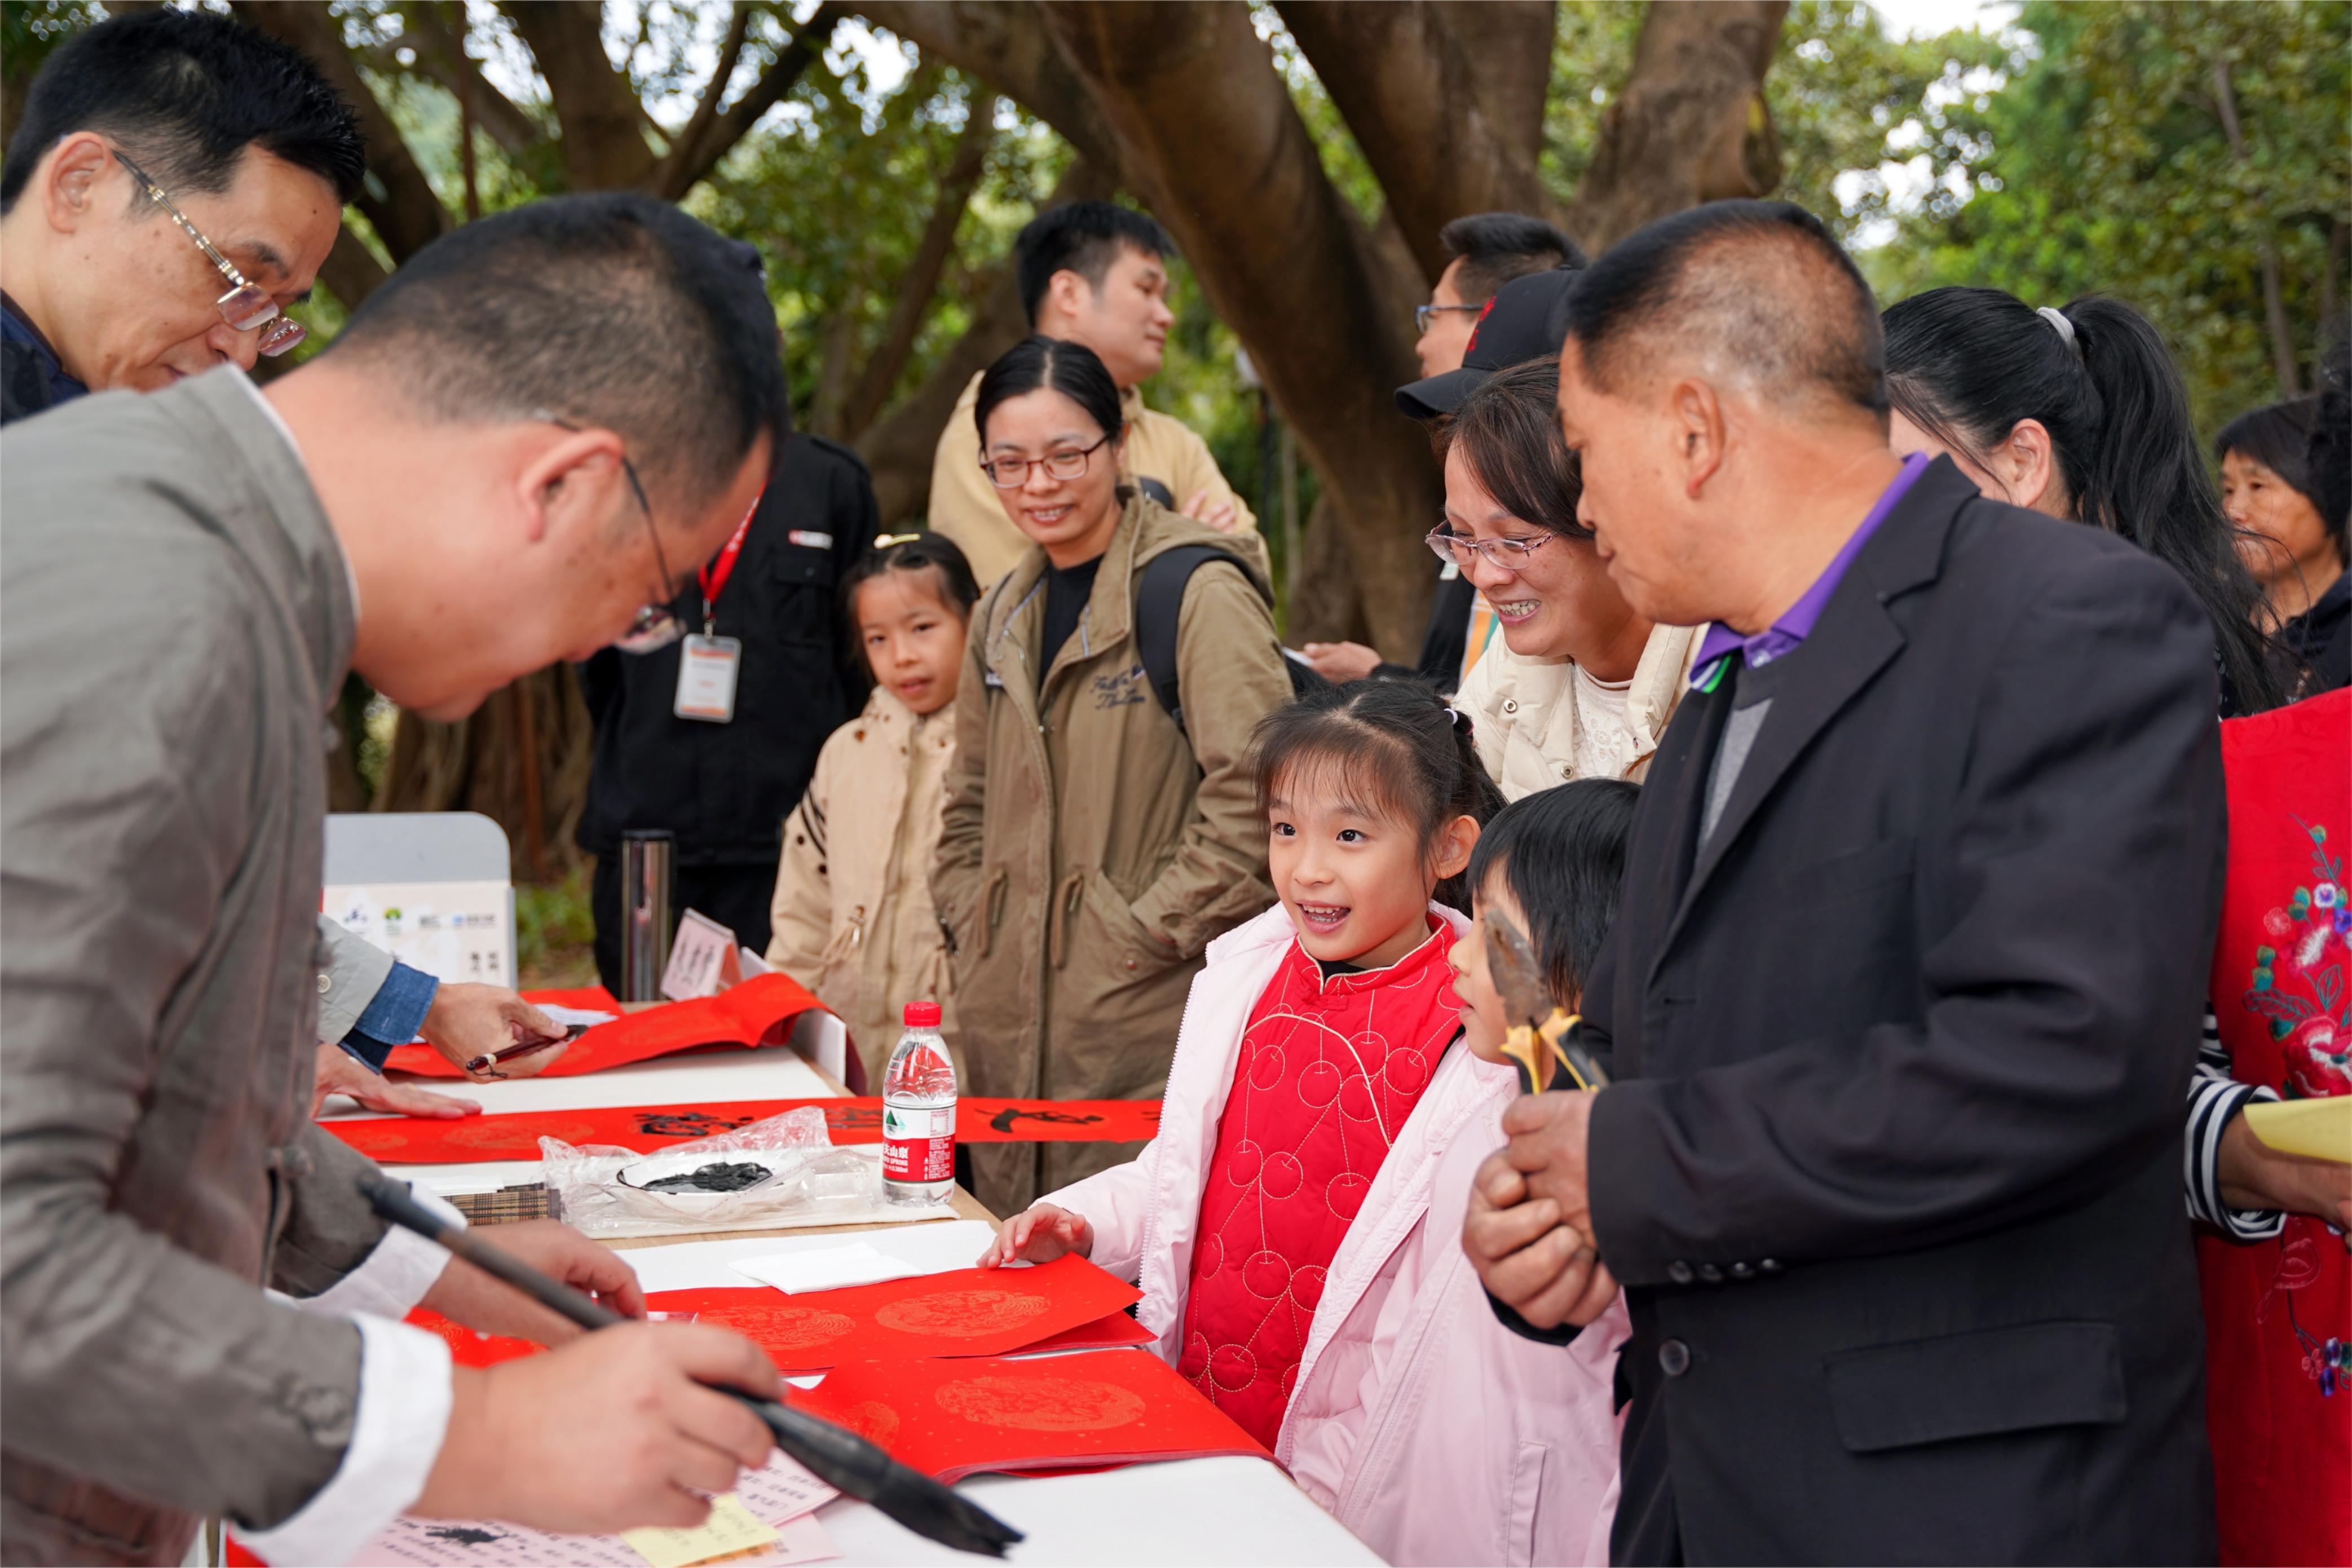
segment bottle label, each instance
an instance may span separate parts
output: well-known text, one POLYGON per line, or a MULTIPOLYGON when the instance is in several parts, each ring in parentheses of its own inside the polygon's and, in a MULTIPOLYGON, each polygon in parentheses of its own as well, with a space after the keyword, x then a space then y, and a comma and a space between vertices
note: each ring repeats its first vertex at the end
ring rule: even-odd
POLYGON ((925 1107, 884 1106, 884 1180, 924 1184, 952 1180, 956 1105, 952 1101, 944 1105, 925 1107))

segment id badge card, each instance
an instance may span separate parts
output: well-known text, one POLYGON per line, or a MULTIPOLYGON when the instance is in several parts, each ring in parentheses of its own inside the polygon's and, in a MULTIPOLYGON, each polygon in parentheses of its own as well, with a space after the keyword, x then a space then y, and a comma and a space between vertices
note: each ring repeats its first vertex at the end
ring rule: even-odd
POLYGON ((682 640, 678 680, 673 713, 681 718, 718 723, 732 722, 742 644, 739 638, 691 633, 682 640))

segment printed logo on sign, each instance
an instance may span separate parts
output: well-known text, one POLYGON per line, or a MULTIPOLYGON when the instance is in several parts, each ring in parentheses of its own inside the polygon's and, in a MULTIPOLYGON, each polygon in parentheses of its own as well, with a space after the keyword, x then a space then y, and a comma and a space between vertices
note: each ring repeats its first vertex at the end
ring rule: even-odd
POLYGON ((1144 670, 1139 662, 1121 673, 1095 676, 1091 683, 1097 708, 1102 710, 1142 703, 1146 699, 1143 688, 1144 670))

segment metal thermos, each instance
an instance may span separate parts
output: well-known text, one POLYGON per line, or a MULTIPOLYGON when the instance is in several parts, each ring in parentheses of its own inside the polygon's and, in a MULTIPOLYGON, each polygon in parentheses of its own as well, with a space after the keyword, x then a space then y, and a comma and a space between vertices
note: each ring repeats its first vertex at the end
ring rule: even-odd
POLYGON ((656 1002, 673 937, 672 896, 674 835, 667 830, 625 831, 621 846, 622 931, 621 936, 621 1000, 626 1002, 656 1002))

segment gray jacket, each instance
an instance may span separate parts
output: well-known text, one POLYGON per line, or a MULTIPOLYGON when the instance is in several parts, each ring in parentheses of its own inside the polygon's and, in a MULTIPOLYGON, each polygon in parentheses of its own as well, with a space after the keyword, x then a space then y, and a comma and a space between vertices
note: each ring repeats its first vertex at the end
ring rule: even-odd
POLYGON ((7 1562, 180 1562, 198 1515, 216 1513, 260 1529, 289 1517, 333 1474, 352 1437, 361 1342, 351 1323, 268 1299, 261 1287, 316 1295, 361 1262, 383 1235, 355 1191, 366 1165, 308 1117, 325 947, 320 930, 323 716, 341 680, 355 628, 344 560, 298 458, 234 371, 219 371, 151 396, 98 394, 0 433, 0 1558, 7 1562))

